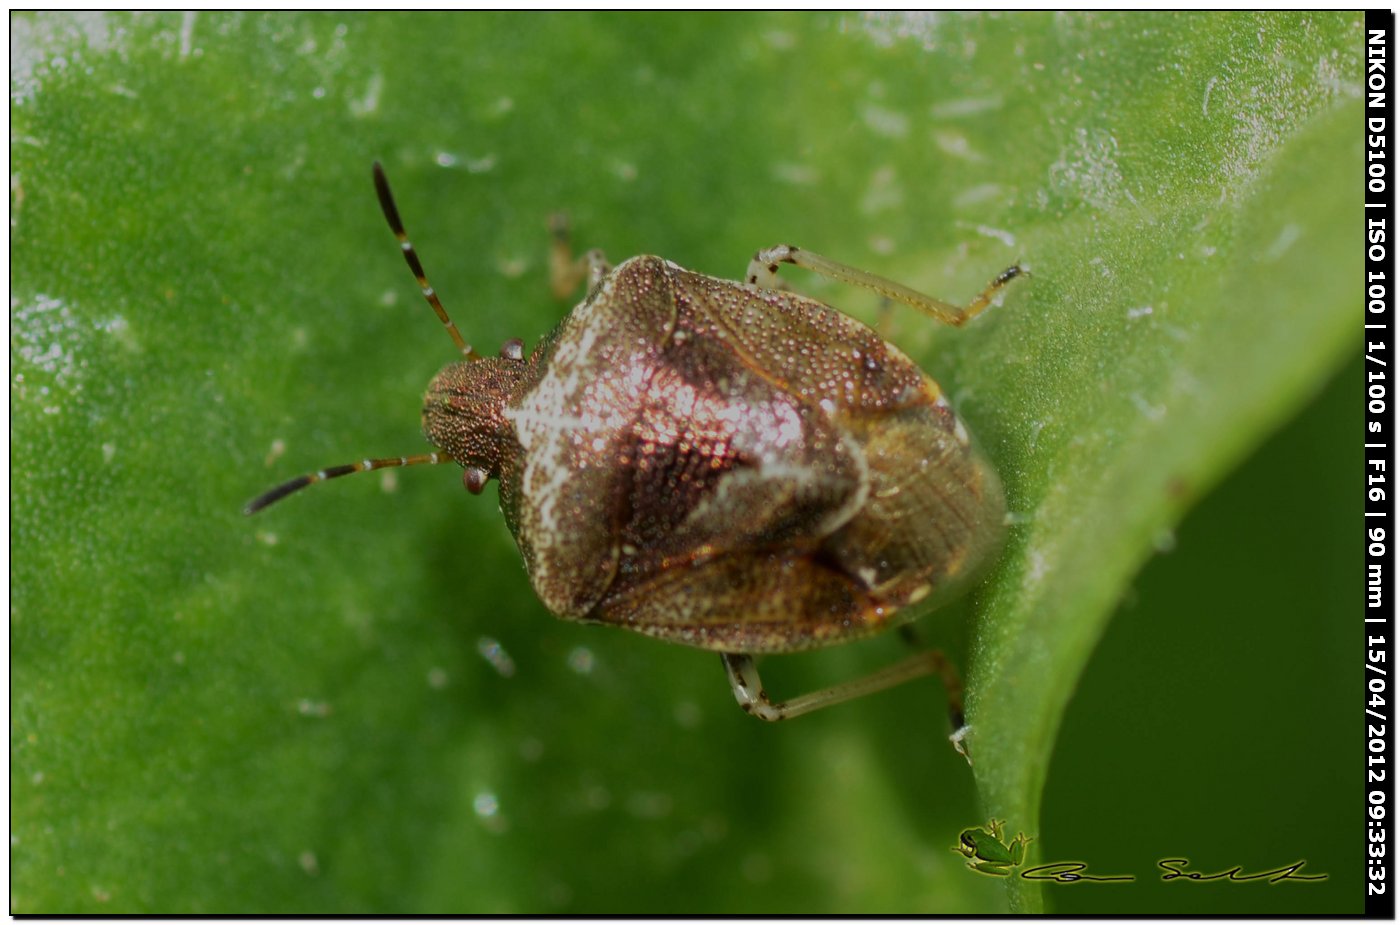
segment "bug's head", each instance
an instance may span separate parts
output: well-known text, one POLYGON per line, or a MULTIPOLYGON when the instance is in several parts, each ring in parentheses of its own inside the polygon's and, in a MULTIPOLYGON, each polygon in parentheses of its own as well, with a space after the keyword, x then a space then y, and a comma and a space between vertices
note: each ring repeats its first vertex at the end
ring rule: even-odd
POLYGON ((519 448, 512 423, 505 416, 506 403, 515 395, 526 376, 528 362, 523 358, 520 341, 512 340, 503 345, 500 356, 457 362, 446 367, 433 378, 424 397, 422 424, 425 438, 464 468, 463 483, 471 493, 480 493, 488 479, 498 477, 519 448))
POLYGON ((424 295, 464 358, 444 368, 432 381, 425 396, 422 419, 424 434, 439 451, 409 456, 375 458, 326 468, 285 482, 249 502, 243 511, 250 515, 314 483, 355 473, 400 466, 433 465, 454 461, 464 466, 464 484, 471 493, 480 493, 488 479, 499 475, 517 447, 510 424, 504 416, 506 402, 515 392, 530 368, 519 340, 506 341, 497 357, 482 357, 467 344, 439 300, 406 233, 381 165, 374 163, 373 176, 381 208, 424 295))

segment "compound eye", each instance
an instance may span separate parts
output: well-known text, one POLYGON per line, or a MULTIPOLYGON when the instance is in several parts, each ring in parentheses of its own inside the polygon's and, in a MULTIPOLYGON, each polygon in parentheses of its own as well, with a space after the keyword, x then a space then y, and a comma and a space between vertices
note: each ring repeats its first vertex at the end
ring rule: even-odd
POLYGON ((465 467, 463 473, 463 485, 470 494, 477 495, 481 493, 489 479, 488 471, 475 467, 465 467))
POLYGON ((513 338, 504 342, 500 349, 500 356, 512 360, 519 360, 523 359, 523 341, 518 338, 513 338))

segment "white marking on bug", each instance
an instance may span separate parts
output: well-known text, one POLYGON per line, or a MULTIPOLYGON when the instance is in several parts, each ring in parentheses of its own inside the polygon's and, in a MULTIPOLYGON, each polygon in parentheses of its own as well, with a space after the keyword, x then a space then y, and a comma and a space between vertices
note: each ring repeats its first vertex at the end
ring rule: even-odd
POLYGON ((515 675, 516 667, 514 662, 498 641, 490 637, 483 636, 478 640, 477 651, 497 672, 502 678, 510 678, 515 675))
POLYGON ((928 584, 924 584, 914 589, 910 594, 908 600, 909 604, 915 604, 927 598, 932 591, 932 587, 928 584))
POLYGON ((324 480, 328 477, 325 470, 318 470, 316 474, 316 480, 324 480))
POLYGON ((834 524, 830 529, 835 530, 856 516, 866 505, 872 489, 870 470, 864 450, 855 441, 849 433, 842 436, 842 444, 856 469, 857 485, 847 504, 837 509, 822 523, 824 527, 828 522, 834 524))
POLYGON ((960 418, 955 416, 953 430, 954 434, 959 443, 965 446, 969 444, 970 440, 969 434, 960 418))
MULTIPOLYGON (((597 305, 606 305, 612 299, 612 276, 603 281, 595 298, 582 303, 572 314, 570 328, 579 330, 579 337, 561 339, 549 368, 534 390, 522 397, 519 407, 504 409, 504 416, 513 422, 527 461, 522 481, 527 516, 532 512, 543 534, 557 534, 561 528, 559 511, 561 497, 575 470, 565 464, 571 439, 595 434, 607 440, 624 422, 619 411, 605 417, 595 414, 580 415, 568 413, 571 405, 576 402, 589 357, 600 337, 597 305)), ((532 573, 535 589, 549 588, 554 559, 547 549, 537 550, 532 573)))

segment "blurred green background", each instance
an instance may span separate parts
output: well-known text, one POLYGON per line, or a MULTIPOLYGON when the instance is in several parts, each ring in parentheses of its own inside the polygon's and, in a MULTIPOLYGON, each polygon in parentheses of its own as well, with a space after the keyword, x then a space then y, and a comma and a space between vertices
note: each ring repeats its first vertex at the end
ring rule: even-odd
MULTIPOLYGON (((15 14, 11 20, 11 784, 12 912, 1088 912, 1360 912, 1362 850, 1352 735, 1360 730, 1358 575, 1360 376, 1355 310, 1361 54, 1359 13, 1093 15, 643 15, 15 14), (372 160, 383 160, 430 275, 466 336, 486 350, 515 335, 532 345, 566 310, 547 295, 545 216, 568 208, 580 243, 621 257, 656 252, 702 272, 735 277, 754 249, 786 240, 958 300, 1018 259, 1035 272, 967 330, 947 333, 897 308, 882 328, 941 381, 1002 474, 1016 518, 1002 563, 970 599, 920 625, 966 666, 974 771, 950 750, 936 689, 918 684, 772 728, 738 712, 714 656, 552 619, 534 599, 493 497, 470 498, 448 470, 389 472, 322 486, 248 521, 241 504, 274 482, 330 463, 419 451, 420 391, 452 354, 384 229, 368 178, 372 160), (1032 861, 1080 860, 1135 883, 1037 886, 970 873, 950 846, 992 814, 1033 838, 1032 861), (1199 870, 1268 869, 1303 859, 1324 883, 1161 884, 1153 863, 1188 856, 1199 870)), ((765 662, 765 681, 781 696, 845 678, 903 654, 895 639, 765 662)), ((794 271, 791 283, 873 322, 880 307, 859 294, 794 271)))

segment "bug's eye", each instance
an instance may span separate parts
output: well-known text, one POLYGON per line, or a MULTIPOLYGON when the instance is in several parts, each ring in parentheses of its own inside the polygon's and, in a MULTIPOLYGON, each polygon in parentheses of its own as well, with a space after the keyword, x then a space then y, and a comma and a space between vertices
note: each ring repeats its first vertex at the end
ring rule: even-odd
POLYGON ((467 491, 474 495, 481 494, 489 478, 488 471, 474 467, 466 467, 463 472, 463 484, 467 491))
POLYGON ((500 349, 500 356, 512 360, 519 360, 523 359, 523 341, 518 338, 513 338, 504 342, 500 349))

